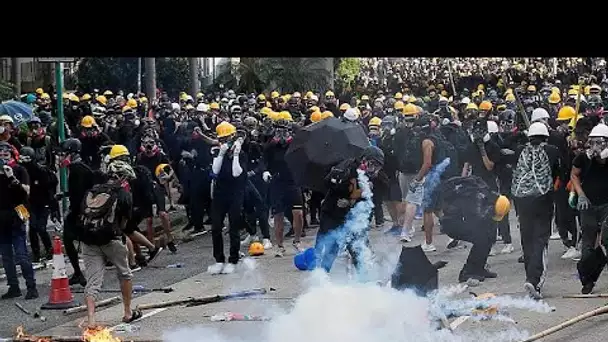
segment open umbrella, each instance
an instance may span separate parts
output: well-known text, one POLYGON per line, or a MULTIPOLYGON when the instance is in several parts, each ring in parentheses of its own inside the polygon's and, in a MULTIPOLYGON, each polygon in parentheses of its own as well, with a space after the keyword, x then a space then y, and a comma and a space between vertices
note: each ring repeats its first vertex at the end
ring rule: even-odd
POLYGON ((16 126, 18 126, 25 122, 29 121, 33 115, 33 108, 25 103, 17 101, 12 100, 0 103, 0 115, 9 115, 13 119, 16 126))
POLYGON ((285 159, 298 185, 307 188, 323 192, 325 191, 324 178, 331 167, 346 159, 358 157, 370 143, 362 127, 355 123, 347 122, 334 118, 329 118, 305 127, 296 134, 285 155, 285 159))

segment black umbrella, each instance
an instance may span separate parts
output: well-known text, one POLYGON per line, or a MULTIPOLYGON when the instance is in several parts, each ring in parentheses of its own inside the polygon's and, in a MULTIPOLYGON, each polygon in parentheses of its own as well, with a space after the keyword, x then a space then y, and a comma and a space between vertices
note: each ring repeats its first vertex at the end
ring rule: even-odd
POLYGON ((437 269, 443 267, 444 263, 432 264, 422 250, 420 245, 413 247, 407 247, 403 246, 398 263, 393 273, 391 281, 391 286, 398 290, 411 289, 422 295, 424 295, 438 288, 438 274, 437 269))
POLYGON ((305 127, 298 131, 285 155, 285 159, 298 185, 307 188, 323 192, 325 191, 324 178, 331 167, 346 159, 358 157, 367 146, 371 145, 363 129, 359 124, 347 122, 334 118, 329 118, 305 127))

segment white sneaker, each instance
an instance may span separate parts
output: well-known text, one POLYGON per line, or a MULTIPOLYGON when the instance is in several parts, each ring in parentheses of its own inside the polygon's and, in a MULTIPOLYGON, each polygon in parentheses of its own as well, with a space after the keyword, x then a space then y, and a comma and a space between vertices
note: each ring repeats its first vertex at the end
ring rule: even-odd
POLYGON ((561 238, 561 237, 558 232, 553 233, 550 237, 550 240, 560 240, 561 238))
POLYGON ((513 252, 514 250, 514 246, 513 248, 512 244, 505 244, 502 250, 501 249, 501 254, 509 254, 513 252))
POLYGON ((295 241, 291 243, 293 244, 292 245, 296 252, 297 253, 299 253, 303 251, 303 250, 301 246, 301 242, 297 242, 295 241))
POLYGON ((400 241, 403 242, 411 242, 412 240, 410 235, 407 230, 408 229, 403 229, 400 236, 400 241))
POLYGON ((498 253, 496 245, 493 245, 489 253, 489 256, 496 256, 498 253))
POLYGON ((527 282, 524 284, 524 288, 527 292, 530 297, 535 300, 539 300, 543 298, 542 293, 541 295, 540 289, 534 287, 534 285, 528 282, 527 282))
POLYGON ((428 244, 424 243, 421 246, 422 250, 425 252, 434 252, 436 251, 436 247, 432 244, 428 244))
POLYGON ((582 256, 582 254, 580 250, 576 249, 575 249, 572 256, 572 260, 576 261, 580 261, 580 260, 582 256))
POLYGON ((225 265, 224 263, 216 263, 210 266, 209 266, 207 271, 209 274, 216 275, 222 273, 223 269, 224 269, 225 265))
POLYGON ((561 259, 572 259, 574 255, 576 252, 576 248, 574 247, 570 247, 561 257, 561 259))
POLYGON ((264 238, 263 241, 263 246, 265 250, 271 249, 273 246, 270 240, 271 239, 268 239, 264 238))
POLYGON ((230 274, 234 272, 235 270, 235 264, 230 263, 226 263, 223 268, 221 272, 221 274, 230 274))
POLYGON ((250 244, 254 238, 252 235, 248 234, 245 239, 244 239, 240 242, 241 246, 246 246, 250 244))

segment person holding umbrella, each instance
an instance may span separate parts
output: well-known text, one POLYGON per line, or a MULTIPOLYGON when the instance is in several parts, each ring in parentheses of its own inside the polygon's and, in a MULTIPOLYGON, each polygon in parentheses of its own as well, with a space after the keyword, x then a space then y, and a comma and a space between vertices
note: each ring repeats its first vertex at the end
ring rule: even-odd
POLYGON ((328 189, 321 208, 320 227, 317 234, 315 248, 319 265, 329 272, 341 247, 345 244, 352 258, 355 267, 358 271, 362 265, 362 254, 358 244, 362 243, 369 246, 368 235, 369 225, 362 231, 352 231, 344 228, 348 214, 358 201, 364 200, 362 196, 362 185, 358 176, 358 170, 364 171, 367 176, 373 179, 377 176, 384 164, 384 152, 376 146, 368 146, 359 157, 346 159, 331 169, 325 178, 328 189))

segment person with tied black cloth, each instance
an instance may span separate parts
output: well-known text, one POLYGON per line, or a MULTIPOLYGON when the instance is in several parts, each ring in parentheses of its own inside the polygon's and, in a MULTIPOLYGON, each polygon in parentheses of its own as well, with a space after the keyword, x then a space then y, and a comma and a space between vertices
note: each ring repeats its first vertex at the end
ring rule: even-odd
POLYGON ((529 142, 525 146, 518 148, 516 155, 517 162, 514 168, 511 189, 519 219, 526 277, 524 288, 533 299, 542 299, 541 289, 546 278, 547 252, 548 243, 551 232, 551 223, 553 216, 553 199, 554 185, 560 174, 561 162, 559 152, 556 147, 548 144, 549 132, 546 125, 541 122, 534 122, 528 129, 529 142))
POLYGON ((608 247, 608 227, 607 223, 608 215, 608 163, 606 163, 608 156, 608 126, 601 124, 595 126, 589 135, 588 143, 590 147, 586 152, 578 155, 574 158, 571 174, 572 186, 578 197, 577 202, 571 194, 571 205, 575 204, 580 213, 582 229, 582 256, 577 266, 581 282, 583 286, 582 290, 583 294, 591 293, 607 261, 606 256, 601 246, 608 247))

